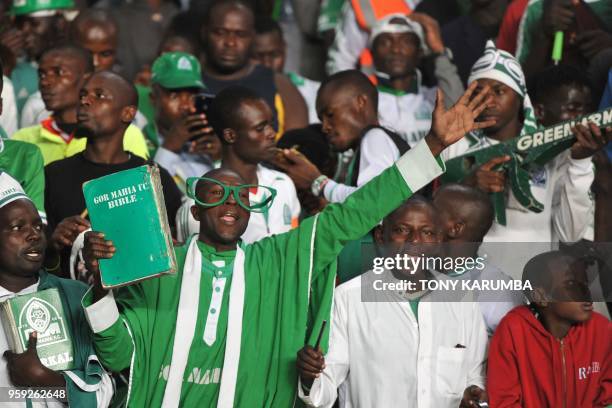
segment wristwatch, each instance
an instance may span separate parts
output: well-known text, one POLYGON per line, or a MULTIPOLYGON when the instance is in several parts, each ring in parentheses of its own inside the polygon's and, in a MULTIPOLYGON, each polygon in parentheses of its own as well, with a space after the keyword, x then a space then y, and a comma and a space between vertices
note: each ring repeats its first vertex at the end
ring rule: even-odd
POLYGON ((311 187, 311 192, 317 197, 319 197, 322 193, 325 186, 329 180, 329 179, 330 178, 325 175, 321 175, 318 177, 312 182, 311 187))

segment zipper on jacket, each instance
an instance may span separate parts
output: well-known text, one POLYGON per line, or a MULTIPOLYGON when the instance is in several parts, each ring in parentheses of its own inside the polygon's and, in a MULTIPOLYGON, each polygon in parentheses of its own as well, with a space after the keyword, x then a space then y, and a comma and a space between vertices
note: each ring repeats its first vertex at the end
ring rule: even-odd
POLYGON ((563 388, 563 408, 566 408, 567 394, 567 382, 566 363, 564 349, 564 344, 563 339, 560 339, 560 348, 562 360, 562 372, 563 378, 562 382, 563 388))

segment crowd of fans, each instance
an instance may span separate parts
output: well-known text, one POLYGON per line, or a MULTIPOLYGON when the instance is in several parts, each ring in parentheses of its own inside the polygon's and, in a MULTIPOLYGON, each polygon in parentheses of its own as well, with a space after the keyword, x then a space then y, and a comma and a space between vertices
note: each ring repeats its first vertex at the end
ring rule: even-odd
POLYGON ((15 402, 0 392, 0 406, 147 407, 465 407, 583 408, 612 406, 612 249, 612 0, 0 0, 0 301, 50 288, 58 288, 75 354, 74 369, 63 371, 47 369, 36 353, 37 333, 31 335, 26 352, 11 350, 8 332, 0 331, 0 389, 64 389, 68 398, 29 398, 15 402), (158 166, 177 264, 176 273, 109 290, 101 284, 100 261, 122 250, 91 226, 81 186, 89 180, 148 164, 158 166), (372 257, 421 256, 480 259, 487 243, 497 243, 497 252, 488 247, 482 269, 385 267, 382 273, 372 270, 372 257), (512 149, 518 139, 571 119, 571 136, 563 149, 553 146, 532 163, 512 149), (451 299, 430 289, 430 282, 519 281, 527 286, 451 299), (372 281, 427 284, 372 294, 372 281), (452 160, 459 158, 467 174, 452 180, 452 160), (603 110, 599 120, 581 118, 603 110))

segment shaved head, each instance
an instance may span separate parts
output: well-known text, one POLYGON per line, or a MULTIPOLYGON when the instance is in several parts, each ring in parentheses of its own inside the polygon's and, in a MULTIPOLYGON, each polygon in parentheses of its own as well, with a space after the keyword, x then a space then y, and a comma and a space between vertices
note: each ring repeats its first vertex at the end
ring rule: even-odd
POLYGON ((494 210, 488 195, 480 190, 466 185, 455 183, 450 183, 442 186, 434 195, 434 206, 447 217, 451 219, 453 223, 460 223, 464 224, 463 234, 462 238, 466 241, 473 242, 481 242, 493 223, 494 215, 494 210))
POLYGON ((81 11, 71 24, 70 29, 70 34, 74 39, 74 36, 83 35, 87 31, 92 29, 95 27, 100 27, 109 32, 110 35, 117 35, 118 27, 116 22, 108 11, 103 9, 86 9, 81 11))
POLYGON ((347 70, 336 73, 327 78, 322 82, 317 94, 317 99, 319 99, 323 93, 329 93, 333 94, 337 92, 348 93, 355 97, 358 95, 366 95, 367 97, 376 108, 378 105, 378 92, 376 88, 364 73, 358 70, 352 69, 354 70, 347 70))
POLYGON ((101 78, 111 91, 120 98, 121 106, 133 106, 137 107, 138 103, 138 94, 134 85, 121 76, 111 71, 101 71, 92 75, 90 81, 94 78, 101 78))

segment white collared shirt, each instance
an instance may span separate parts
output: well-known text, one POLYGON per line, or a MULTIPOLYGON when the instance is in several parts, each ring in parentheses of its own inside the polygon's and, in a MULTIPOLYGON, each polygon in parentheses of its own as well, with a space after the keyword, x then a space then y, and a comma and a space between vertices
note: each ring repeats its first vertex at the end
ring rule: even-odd
POLYGON ((325 359, 326 367, 321 376, 314 381, 309 396, 305 396, 300 385, 299 396, 308 406, 331 407, 336 399, 336 389, 340 387, 340 408, 365 407, 386 407, 458 408, 464 389, 473 384, 484 388, 484 376, 487 342, 487 333, 478 305, 470 302, 459 302, 427 301, 428 295, 424 296, 418 304, 418 322, 403 294, 385 293, 386 298, 376 302, 363 302, 362 297, 362 277, 357 277, 336 288, 329 346, 325 359))

